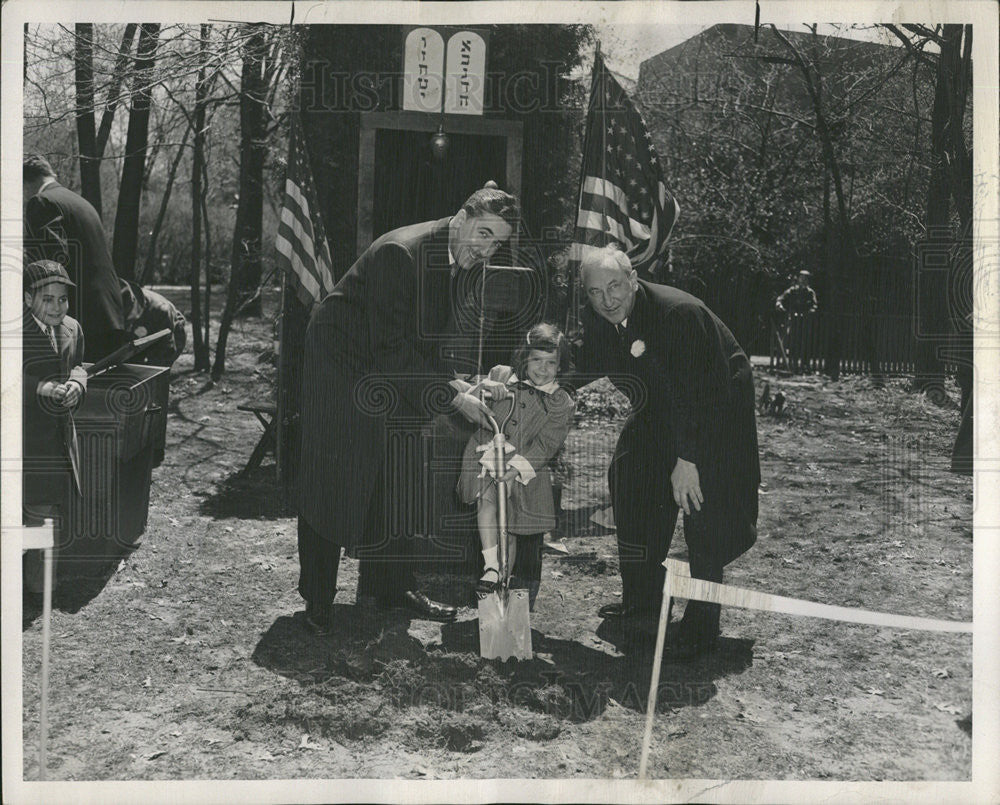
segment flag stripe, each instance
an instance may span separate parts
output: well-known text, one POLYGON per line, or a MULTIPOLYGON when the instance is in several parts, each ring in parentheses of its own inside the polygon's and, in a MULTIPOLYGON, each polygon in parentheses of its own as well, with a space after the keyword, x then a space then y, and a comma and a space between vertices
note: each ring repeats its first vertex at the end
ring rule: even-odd
POLYGON ((608 70, 599 53, 595 59, 586 126, 586 134, 575 239, 592 246, 615 242, 626 250, 634 268, 647 275, 653 271, 666 248, 666 242, 679 213, 679 207, 663 181, 660 160, 642 118, 625 91, 608 70))
POLYGON ((297 120, 293 119, 284 196, 275 243, 281 265, 287 272, 298 297, 308 309, 332 290, 334 286, 331 255, 319 214, 307 155, 301 146, 301 130, 297 120))
POLYGON ((286 197, 286 203, 282 210, 279 228, 279 234, 284 236, 292 249, 309 268, 311 273, 319 279, 319 275, 316 257, 310 249, 306 248, 306 244, 314 242, 314 233, 307 206, 303 207, 299 201, 295 198, 295 194, 289 193, 286 197))
POLYGON ((587 194, 603 196, 615 202, 624 215, 628 217, 628 208, 629 204, 627 195, 622 189, 609 180, 605 179, 601 179, 595 176, 587 176, 584 180, 583 192, 587 194))
POLYGON ((595 177, 586 177, 584 184, 584 193, 582 207, 586 207, 589 211, 598 212, 615 217, 623 226, 627 225, 628 229, 636 239, 648 239, 650 235, 650 227, 630 215, 628 210, 629 202, 624 191, 609 181, 599 179, 595 177))
MULTIPOLYGON (((602 196, 585 197, 585 204, 581 205, 581 214, 589 215, 593 213, 614 221, 621 230, 627 233, 630 229, 628 216, 622 213, 618 207, 610 200, 602 196)), ((596 224, 596 228, 602 228, 600 224, 596 224)))
POLYGON ((283 239, 276 244, 276 250, 286 258, 296 280, 300 282, 311 295, 318 298, 322 291, 322 287, 314 272, 314 265, 311 259, 300 254, 295 246, 295 241, 283 239))
POLYGON ((588 234, 577 233, 577 239, 591 245, 605 245, 604 241, 608 238, 618 244, 630 249, 633 244, 627 239, 625 231, 621 224, 615 219, 606 217, 595 211, 579 210, 576 226, 578 230, 584 230, 588 233, 598 234, 602 237, 593 237, 588 234))

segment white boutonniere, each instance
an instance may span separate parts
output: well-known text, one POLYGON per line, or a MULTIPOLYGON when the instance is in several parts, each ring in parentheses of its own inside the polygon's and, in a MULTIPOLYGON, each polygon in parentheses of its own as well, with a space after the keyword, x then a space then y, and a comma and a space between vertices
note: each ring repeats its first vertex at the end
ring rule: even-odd
POLYGON ((633 357, 638 358, 644 354, 646 350, 646 345, 644 341, 640 339, 633 342, 630 349, 630 352, 633 357))

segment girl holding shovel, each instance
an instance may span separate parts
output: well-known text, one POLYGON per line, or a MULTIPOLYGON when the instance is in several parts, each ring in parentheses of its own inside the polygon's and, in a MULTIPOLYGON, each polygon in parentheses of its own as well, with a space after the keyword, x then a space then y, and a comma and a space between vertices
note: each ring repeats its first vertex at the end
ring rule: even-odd
MULTIPOLYGON (((505 436, 507 448, 506 471, 501 479, 508 489, 507 524, 508 533, 517 537, 509 543, 509 563, 515 574, 527 582, 532 609, 540 580, 542 536, 556 525, 551 478, 547 465, 562 446, 573 420, 575 405, 568 393, 557 384, 558 373, 569 369, 569 343, 555 325, 540 323, 532 327, 513 357, 512 366, 497 365, 474 385, 454 380, 460 392, 476 398, 488 398, 492 414, 505 436)), ((457 490, 464 503, 477 503, 477 519, 484 561, 484 571, 476 589, 481 596, 493 592, 501 581, 498 554, 498 509, 496 467, 492 430, 484 427, 477 430, 466 445, 457 490)))

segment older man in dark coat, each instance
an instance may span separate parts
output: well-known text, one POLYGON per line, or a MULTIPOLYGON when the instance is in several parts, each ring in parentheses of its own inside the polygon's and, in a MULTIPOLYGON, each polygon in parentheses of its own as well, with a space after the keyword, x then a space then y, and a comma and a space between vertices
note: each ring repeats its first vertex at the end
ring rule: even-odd
MULTIPOLYGON (((730 331, 700 300, 680 290, 638 280, 625 254, 611 247, 588 251, 580 267, 590 306, 583 314, 583 337, 576 354, 578 384, 595 375, 606 375, 629 398, 633 409, 618 442, 608 475, 616 526, 623 588, 622 602, 601 607, 603 617, 629 618, 656 614, 661 606, 664 568, 661 564, 669 549, 679 509, 684 510, 684 529, 692 577, 721 582, 723 567, 755 543, 760 479, 754 407, 754 390, 749 361, 730 331)), ((713 648, 719 633, 719 605, 689 601, 680 625, 668 631, 668 645, 678 659, 688 659, 713 648)))
POLYGON ((88 201, 60 184, 47 160, 38 155, 26 155, 23 161, 24 243, 26 262, 45 259, 53 260, 63 265, 76 287, 70 302, 70 315, 78 320, 86 335, 86 360, 94 362, 120 347, 126 340, 124 316, 118 277, 107 245, 105 232, 98 213, 88 201))
POLYGON ((371 596, 382 606, 405 605, 429 618, 454 618, 455 609, 432 601, 416 589, 411 524, 388 523, 383 511, 388 498, 405 496, 412 487, 398 488, 399 477, 386 478, 390 465, 416 450, 421 430, 441 408, 446 381, 452 377, 441 347, 463 273, 486 261, 511 234, 519 214, 516 198, 489 185, 473 194, 454 217, 396 229, 375 240, 312 313, 305 335, 301 419, 302 440, 298 490, 300 579, 299 590, 306 603, 306 620, 319 632, 329 628, 341 547, 360 557, 359 596, 371 596))

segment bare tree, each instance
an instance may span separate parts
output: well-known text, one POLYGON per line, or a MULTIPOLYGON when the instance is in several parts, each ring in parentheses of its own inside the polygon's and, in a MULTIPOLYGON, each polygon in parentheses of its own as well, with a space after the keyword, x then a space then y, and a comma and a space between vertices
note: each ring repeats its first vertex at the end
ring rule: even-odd
POLYGON ((100 156, 97 151, 95 124, 94 72, 93 63, 93 42, 94 32, 92 23, 78 23, 75 27, 75 49, 74 58, 76 93, 76 123, 80 160, 81 194, 97 211, 101 216, 102 210, 100 175, 100 156))
POLYGON ((184 132, 182 141, 178 148, 170 166, 166 183, 161 198, 156 220, 150 235, 144 268, 137 276, 137 282, 141 283, 143 276, 152 276, 155 266, 158 240, 166 215, 178 168, 184 155, 191 129, 187 126, 184 132))
POLYGON ((952 201, 964 230, 971 231, 972 207, 972 186, 971 163, 964 133, 965 108, 971 72, 971 26, 945 24, 936 39, 940 49, 936 69, 934 101, 931 119, 931 179, 927 188, 924 249, 919 253, 916 268, 920 291, 918 312, 922 337, 918 343, 918 362, 914 389, 943 396, 944 366, 938 356, 943 337, 951 332, 949 301, 949 272, 942 271, 930 262, 952 252, 957 236, 951 224, 952 201))
POLYGON ((202 314, 200 294, 202 257, 201 259, 203 200, 202 182, 204 170, 205 125, 208 89, 207 70, 207 54, 211 33, 211 26, 203 23, 200 28, 199 49, 199 61, 201 65, 197 77, 193 123, 194 133, 191 178, 191 249, 190 274, 193 345, 196 372, 210 370, 210 354, 206 335, 202 330, 202 314))
POLYGON ((277 35, 268 35, 266 28, 254 25, 244 42, 240 92, 240 124, 241 136, 239 198, 233 235, 230 276, 225 307, 221 318, 212 373, 213 379, 218 379, 225 370, 225 356, 229 330, 236 315, 261 315, 261 250, 263 211, 263 177, 267 146, 268 101, 279 64, 275 54, 277 35))
POLYGON ((138 25, 134 23, 128 23, 125 27, 116 57, 113 70, 106 94, 106 103, 97 134, 95 153, 98 159, 103 158, 110 135, 114 118, 120 99, 123 84, 127 74, 131 53, 132 45, 138 25))
POLYGON ((141 25, 135 65, 136 73, 133 80, 132 104, 130 110, 124 162, 115 221, 112 254, 115 265, 120 277, 134 280, 138 243, 139 218, 148 133, 152 70, 154 65, 160 25, 153 23, 141 25))

